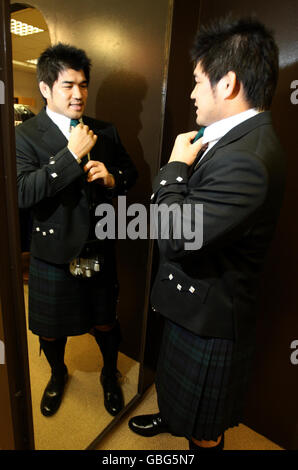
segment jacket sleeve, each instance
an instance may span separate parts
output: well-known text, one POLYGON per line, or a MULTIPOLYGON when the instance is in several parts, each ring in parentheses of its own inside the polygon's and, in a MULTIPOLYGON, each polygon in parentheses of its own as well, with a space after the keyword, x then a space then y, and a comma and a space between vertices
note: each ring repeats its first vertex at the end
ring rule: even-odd
POLYGON ((70 152, 66 146, 54 156, 49 155, 49 159, 47 163, 42 164, 38 152, 38 147, 30 141, 30 137, 26 135, 20 129, 16 128, 16 148, 17 170, 18 199, 20 208, 28 208, 37 204, 46 198, 54 196, 83 174, 83 170, 70 152))
POLYGON ((137 170, 135 166, 127 152, 124 147, 121 141, 116 128, 112 125, 111 129, 113 144, 113 153, 112 151, 110 162, 106 165, 109 172, 114 176, 115 182, 115 188, 107 189, 106 192, 107 196, 111 198, 120 195, 126 194, 129 189, 134 185, 138 176, 137 170))
POLYGON ((197 170, 197 174, 193 175, 191 185, 188 178, 188 166, 181 162, 171 162, 161 169, 153 185, 153 194, 151 198, 154 208, 154 225, 161 253, 168 259, 178 259, 206 246, 225 240, 227 236, 230 241, 239 234, 239 231, 263 203, 266 197, 268 182, 267 170, 261 160, 255 155, 241 151, 232 151, 221 149, 220 159, 214 157, 207 162, 204 169, 197 170))

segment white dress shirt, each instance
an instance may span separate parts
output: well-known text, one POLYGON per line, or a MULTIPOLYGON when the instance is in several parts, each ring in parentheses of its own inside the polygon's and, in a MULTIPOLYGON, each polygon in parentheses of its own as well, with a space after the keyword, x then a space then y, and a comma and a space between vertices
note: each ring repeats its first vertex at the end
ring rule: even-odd
MULTIPOLYGON (((57 126, 64 135, 65 136, 68 141, 70 137, 70 125, 71 119, 66 116, 63 115, 50 110, 47 105, 46 110, 46 112, 49 117, 57 126)), ((79 160, 77 156, 70 150, 70 151, 74 157, 79 163, 79 160)), ((82 117, 78 120, 82 123, 83 123, 82 117)))
POLYGON ((211 124, 205 129, 202 140, 203 145, 208 143, 208 147, 202 156, 200 160, 201 161, 210 149, 226 134, 233 128, 248 119, 254 116, 260 112, 255 109, 250 109, 240 113, 221 120, 211 124))

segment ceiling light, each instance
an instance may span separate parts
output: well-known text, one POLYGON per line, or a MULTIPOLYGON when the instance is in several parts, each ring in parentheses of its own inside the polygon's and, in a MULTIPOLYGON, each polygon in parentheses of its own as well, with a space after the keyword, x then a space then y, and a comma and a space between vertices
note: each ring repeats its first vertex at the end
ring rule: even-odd
POLYGON ((12 61, 14 66, 17 66, 26 67, 27 71, 28 70, 36 71, 36 66, 32 64, 26 63, 28 62, 14 60, 12 61))
POLYGON ((16 21, 15 19, 11 19, 11 32, 17 35, 24 36, 33 34, 41 32, 45 31, 44 30, 22 22, 20 21, 16 21))

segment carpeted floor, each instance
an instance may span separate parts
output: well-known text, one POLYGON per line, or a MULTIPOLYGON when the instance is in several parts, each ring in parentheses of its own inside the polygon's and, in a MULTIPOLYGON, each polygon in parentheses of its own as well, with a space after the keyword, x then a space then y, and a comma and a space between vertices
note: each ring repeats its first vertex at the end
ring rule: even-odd
MULTIPOLYGON (((39 355, 39 338, 28 330, 27 332, 30 376, 35 446, 36 450, 76 450, 85 449, 111 422, 114 418, 104 409, 102 387, 99 382, 99 377, 102 366, 102 358, 97 345, 92 335, 87 334, 76 337, 68 337, 65 354, 65 362, 68 368, 69 378, 61 405, 58 412, 53 417, 44 417, 40 411, 40 403, 43 392, 50 377, 50 368, 43 354, 39 355)), ((122 376, 120 381, 126 405, 137 394, 139 363, 119 352, 118 361, 118 367, 122 376)), ((25 284, 24 291, 26 310, 28 300, 27 285, 25 284)))
MULTIPOLYGON (((28 344, 35 438, 35 445, 37 450, 78 450, 85 449, 110 422, 113 418, 107 413, 103 406, 102 390, 99 384, 100 357, 97 346, 91 335, 83 335, 77 338, 69 338, 66 350, 66 361, 70 374, 70 379, 66 389, 66 393, 58 413, 51 418, 47 418, 41 415, 39 407, 42 394, 49 377, 49 367, 45 359, 38 356, 39 343, 37 337, 28 330, 28 344)), ((178 438, 166 433, 150 438, 144 438, 129 430, 128 421, 132 416, 157 412, 156 392, 154 385, 147 390, 138 406, 134 407, 100 443, 96 449, 101 450, 188 450, 188 441, 183 438, 178 438)), ((227 431, 225 435, 225 450, 283 450, 279 446, 245 426, 241 425, 227 431)), ((124 379, 122 385, 126 404, 136 394, 139 364, 120 353, 118 364, 124 379)), ((27 308, 27 286, 25 285, 25 300, 27 308)))
MULTIPOLYGON (((137 415, 157 412, 156 397, 155 387, 153 385, 146 393, 140 404, 133 409, 134 410, 124 417, 114 430, 112 430, 108 436, 101 441, 97 448, 103 450, 185 450, 189 449, 187 440, 183 438, 178 438, 166 433, 154 437, 148 438, 143 437, 136 434, 131 431, 128 426, 128 420, 133 416, 137 415)), ((228 430, 225 434, 225 450, 283 450, 283 449, 263 436, 255 432, 242 424, 239 426, 228 430)))

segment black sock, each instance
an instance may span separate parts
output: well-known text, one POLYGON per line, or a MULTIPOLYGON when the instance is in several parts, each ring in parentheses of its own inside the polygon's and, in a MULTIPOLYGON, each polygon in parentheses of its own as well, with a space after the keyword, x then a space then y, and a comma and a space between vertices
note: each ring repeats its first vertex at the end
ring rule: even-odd
POLYGON ((110 330, 106 331, 102 331, 95 328, 94 331, 95 339, 101 351, 103 358, 104 367, 103 368, 103 373, 106 377, 109 376, 115 376, 117 369, 117 362, 119 345, 121 341, 121 332, 119 323, 117 322, 115 326, 110 330))
POLYGON ((53 341, 49 341, 39 337, 40 342, 40 346, 43 351, 50 366, 51 367, 52 375, 59 379, 63 380, 65 374, 67 369, 64 363, 64 358, 65 346, 67 341, 67 337, 60 338, 53 341))

